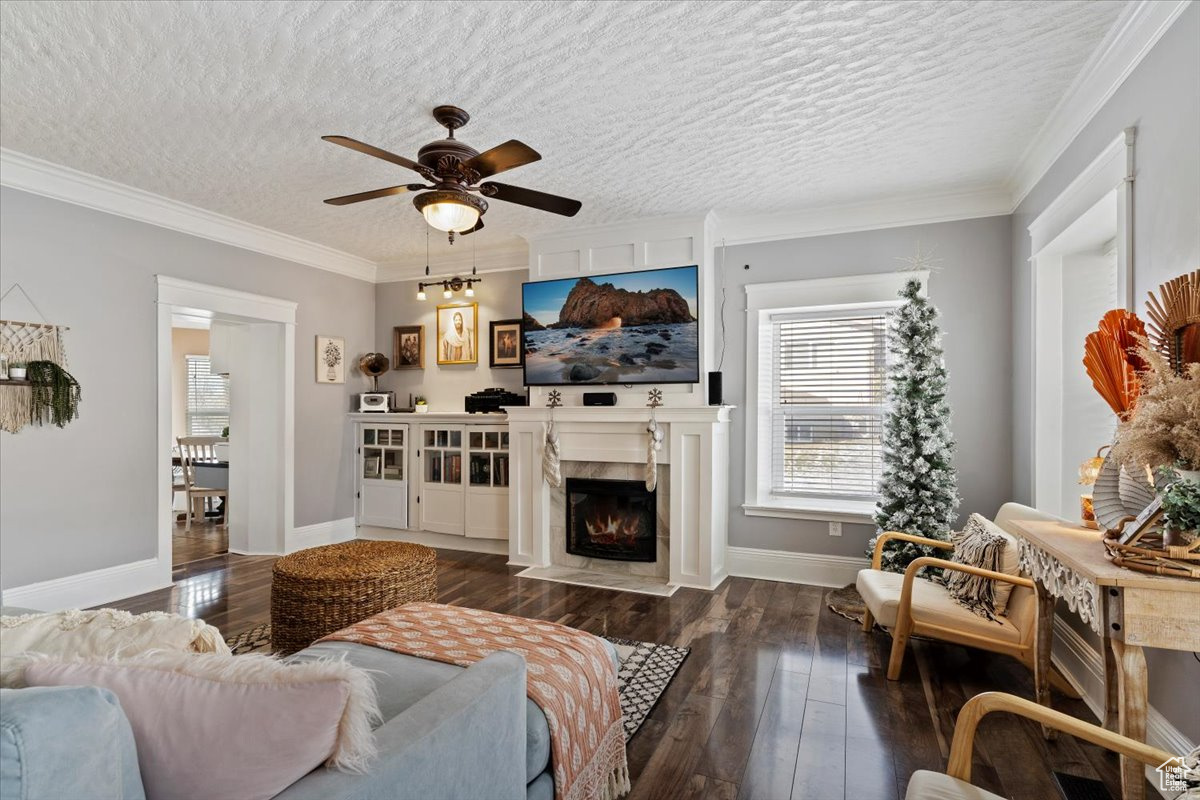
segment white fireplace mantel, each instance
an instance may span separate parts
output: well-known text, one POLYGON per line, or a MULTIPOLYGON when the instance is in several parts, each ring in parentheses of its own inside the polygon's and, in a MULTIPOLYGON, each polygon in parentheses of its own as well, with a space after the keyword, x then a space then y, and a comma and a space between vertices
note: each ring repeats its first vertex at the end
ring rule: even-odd
MULTIPOLYGON (((654 414, 664 433, 663 448, 657 453, 658 464, 666 466, 669 479, 670 585, 715 589, 726 576, 729 449, 729 423, 732 406, 658 408, 654 414)), ((552 562, 550 520, 550 488, 542 473, 542 453, 546 423, 551 417, 550 408, 508 407, 507 411, 510 436, 509 564, 518 566, 549 567, 552 562)), ((566 407, 553 410, 562 461, 644 464, 646 460, 648 407, 566 407)))

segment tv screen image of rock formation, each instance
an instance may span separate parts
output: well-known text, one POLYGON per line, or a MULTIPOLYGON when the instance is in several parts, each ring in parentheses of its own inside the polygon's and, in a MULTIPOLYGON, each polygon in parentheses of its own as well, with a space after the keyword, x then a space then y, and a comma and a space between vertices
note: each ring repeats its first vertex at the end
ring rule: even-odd
POLYGON ((694 383, 699 382, 697 295, 697 266, 691 266, 530 283, 523 284, 523 338, 526 385, 667 383, 694 383))

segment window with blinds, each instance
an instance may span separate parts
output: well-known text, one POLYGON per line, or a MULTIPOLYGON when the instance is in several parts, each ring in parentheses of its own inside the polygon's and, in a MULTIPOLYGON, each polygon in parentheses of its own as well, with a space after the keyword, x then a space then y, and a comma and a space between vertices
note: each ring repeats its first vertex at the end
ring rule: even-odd
POLYGON ((205 355, 186 355, 187 370, 186 408, 187 430, 189 436, 220 436, 229 423, 230 407, 228 379, 210 371, 210 358, 205 355))
POLYGON ((770 392, 760 392, 760 402, 770 397, 771 495, 787 497, 814 497, 841 500, 874 500, 881 471, 881 447, 886 357, 886 309, 876 304, 868 308, 841 307, 835 311, 779 313, 768 317, 772 374, 770 392))

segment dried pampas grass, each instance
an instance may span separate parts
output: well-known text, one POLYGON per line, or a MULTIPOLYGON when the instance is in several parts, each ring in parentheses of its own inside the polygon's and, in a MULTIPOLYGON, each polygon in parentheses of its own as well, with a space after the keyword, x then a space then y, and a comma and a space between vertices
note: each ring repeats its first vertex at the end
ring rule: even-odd
POLYGON ((1115 442, 1109 456, 1123 464, 1146 464, 1152 467, 1179 465, 1186 469, 1200 469, 1200 363, 1186 364, 1179 375, 1172 369, 1167 357, 1151 346, 1145 335, 1135 335, 1138 342, 1137 354, 1146 362, 1147 368, 1138 375, 1144 390, 1133 413, 1119 424, 1115 442))

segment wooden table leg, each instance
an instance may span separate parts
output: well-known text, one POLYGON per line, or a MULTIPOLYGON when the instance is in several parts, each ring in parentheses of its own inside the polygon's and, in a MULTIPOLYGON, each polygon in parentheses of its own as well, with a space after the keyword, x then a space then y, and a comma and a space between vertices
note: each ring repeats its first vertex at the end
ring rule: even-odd
MULTIPOLYGON (((1146 742, 1148 691, 1147 671, 1142 647, 1112 639, 1111 647, 1117 663, 1119 695, 1119 734, 1140 742, 1146 742)), ((1121 755, 1120 765, 1123 800, 1143 800, 1146 780, 1143 765, 1137 760, 1121 755)))
MULTIPOLYGON (((1035 647, 1036 651, 1034 667, 1035 698, 1038 703, 1048 708, 1052 708, 1050 687, 1051 663, 1051 655, 1053 636, 1053 623, 1056 598, 1038 581, 1036 587, 1037 605, 1037 627, 1035 647)), ((1044 739, 1054 740, 1057 732, 1043 724, 1042 728, 1044 739)))

